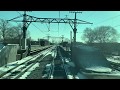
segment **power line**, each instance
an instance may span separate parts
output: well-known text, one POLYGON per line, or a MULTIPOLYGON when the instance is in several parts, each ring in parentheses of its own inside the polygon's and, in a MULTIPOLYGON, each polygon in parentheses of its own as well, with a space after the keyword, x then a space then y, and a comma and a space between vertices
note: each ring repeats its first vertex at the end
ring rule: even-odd
POLYGON ((49 25, 48 27, 47 23, 45 23, 48 29, 48 33, 50 30, 50 23, 48 23, 49 25))
POLYGON ((100 22, 96 24, 95 25, 108 21, 115 18, 119 17, 120 15, 116 15, 118 16, 111 17, 100 22))
POLYGON ((45 33, 32 23, 32 25, 42 32, 42 33, 46 35, 45 33))
POLYGON ((22 15, 20 12, 16 11, 18 14, 22 15))
MULTIPOLYGON (((58 37, 59 35, 59 22, 58 24, 58 37)), ((60 18, 60 10, 59 12, 59 20, 60 18)))

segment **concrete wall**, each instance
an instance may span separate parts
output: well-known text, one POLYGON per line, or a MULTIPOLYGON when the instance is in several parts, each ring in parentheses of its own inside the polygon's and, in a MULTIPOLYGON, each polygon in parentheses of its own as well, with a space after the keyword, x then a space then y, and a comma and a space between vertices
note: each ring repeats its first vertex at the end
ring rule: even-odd
POLYGON ((16 61, 16 57, 18 48, 19 47, 18 44, 8 44, 7 46, 3 48, 0 52, 0 66, 2 66, 8 63, 10 63, 16 61))

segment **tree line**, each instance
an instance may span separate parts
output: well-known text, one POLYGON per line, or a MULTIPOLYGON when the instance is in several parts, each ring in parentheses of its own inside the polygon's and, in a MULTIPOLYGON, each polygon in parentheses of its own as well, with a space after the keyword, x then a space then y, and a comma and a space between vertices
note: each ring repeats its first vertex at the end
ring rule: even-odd
POLYGON ((89 28, 86 28, 83 33, 82 37, 82 41, 83 40, 87 43, 108 43, 117 42, 117 41, 119 38, 119 32, 118 34, 117 30, 110 26, 99 26, 101 27, 97 27, 93 29, 89 28))
MULTIPOLYGON (((0 22, 0 41, 6 42, 5 41, 5 40, 14 39, 21 39, 23 34, 22 29, 22 24, 19 24, 16 26, 11 25, 11 23, 6 21, 6 20, 1 19, 0 22)), ((30 34, 28 30, 27 32, 27 36, 28 38, 30 34)))

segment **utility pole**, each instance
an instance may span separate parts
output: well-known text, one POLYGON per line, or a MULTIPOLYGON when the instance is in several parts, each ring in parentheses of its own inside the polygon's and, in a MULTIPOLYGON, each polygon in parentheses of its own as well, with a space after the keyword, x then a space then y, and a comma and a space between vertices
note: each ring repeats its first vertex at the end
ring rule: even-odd
POLYGON ((62 37, 62 42, 63 44, 64 35, 62 35, 61 39, 62 37))
POLYGON ((48 42, 50 37, 49 35, 49 33, 47 37, 48 38, 48 42))
MULTIPOLYGON (((74 27, 72 27, 71 23, 70 25, 73 30, 74 35, 73 38, 73 42, 71 44, 71 60, 74 60, 73 51, 73 46, 77 45, 76 44, 76 38, 77 26, 77 21, 76 14, 79 13, 83 13, 81 12, 69 12, 71 13, 75 13, 75 16, 73 24, 74 24, 74 27)), ((88 22, 81 20, 80 21, 86 22, 83 24, 93 24, 88 22)))
POLYGON ((70 40, 72 44, 72 31, 70 31, 70 40))
MULTIPOLYGON (((59 35, 59 22, 58 24, 58 37, 59 35)), ((60 10, 59 12, 59 20, 60 18, 60 10)))
POLYGON ((49 33, 47 37, 48 38, 48 42, 50 45, 49 41, 49 37, 50 39, 49 33))
POLYGON ((26 33, 27 29, 26 24, 26 11, 24 11, 23 18, 23 32, 22 45, 22 50, 26 50, 26 33))
POLYGON ((38 41, 40 47, 40 39, 38 37, 38 41))
POLYGON ((31 37, 29 37, 28 44, 28 55, 30 55, 31 49, 31 37))
POLYGON ((74 24, 73 33, 74 31, 74 41, 73 41, 75 45, 76 41, 76 37, 77 27, 76 29, 77 25, 77 21, 76 14, 79 13, 83 13, 81 12, 69 12, 71 13, 75 13, 74 24))

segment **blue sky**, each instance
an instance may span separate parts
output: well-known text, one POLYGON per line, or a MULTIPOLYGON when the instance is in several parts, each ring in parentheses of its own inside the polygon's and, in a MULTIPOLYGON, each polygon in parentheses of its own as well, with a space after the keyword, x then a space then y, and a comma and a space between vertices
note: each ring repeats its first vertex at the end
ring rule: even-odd
MULTIPOLYGON (((78 30, 77 37, 77 41, 82 41, 81 38, 82 33, 85 28, 88 27, 93 28, 104 25, 104 26, 108 26, 109 25, 113 27, 120 33, 120 26, 117 25, 120 25, 120 11, 82 11, 82 13, 77 14, 77 19, 83 20, 86 21, 93 23, 93 25, 87 24, 79 24, 77 27, 77 32, 78 30)), ((42 38, 47 36, 49 34, 50 36, 59 37, 63 35, 65 36, 63 37, 70 39, 70 31, 72 31, 72 30, 69 24, 59 24, 59 33, 58 30, 58 24, 52 24, 48 25, 48 23, 46 26, 45 22, 44 24, 38 23, 32 23, 36 26, 34 26, 31 24, 28 29, 30 32, 30 34, 31 38, 37 40, 38 38, 42 38), (47 25, 50 29, 49 33, 48 30, 47 25)), ((34 11, 30 12, 27 12, 27 14, 41 18, 59 18, 59 11, 34 11)), ((0 19, 4 19, 8 20, 20 15, 19 13, 23 14, 23 11, 0 11, 0 19)), ((64 15, 68 15, 68 18, 74 18, 74 14, 73 13, 69 13, 69 11, 60 11, 60 18, 65 18, 66 16, 64 15)), ((18 25, 14 22, 10 22, 11 24, 16 25, 18 25)), ((21 20, 23 19, 21 18, 20 18, 21 20)))

